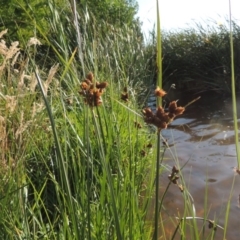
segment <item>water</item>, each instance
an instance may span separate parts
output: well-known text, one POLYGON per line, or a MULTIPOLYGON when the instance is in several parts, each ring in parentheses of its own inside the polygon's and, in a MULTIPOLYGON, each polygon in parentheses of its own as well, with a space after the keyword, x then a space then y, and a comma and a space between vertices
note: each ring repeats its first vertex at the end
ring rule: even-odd
MULTIPOLYGON (((230 195, 233 182, 235 179, 231 200, 229 220, 227 230, 228 233, 226 239, 231 240, 235 240, 240 238, 240 210, 239 206, 240 186, 240 176, 235 174, 234 169, 237 165, 236 151, 235 148, 232 115, 231 99, 225 100, 206 96, 199 101, 187 108, 185 113, 171 124, 168 129, 162 131, 162 135, 168 140, 169 148, 166 152, 164 163, 171 169, 173 165, 176 165, 176 158, 179 163, 180 167, 184 166, 182 172, 189 191, 193 198, 196 210, 196 216, 200 217, 204 217, 204 210, 207 215, 209 219, 217 219, 219 225, 226 228, 225 221, 225 212, 230 195), (207 208, 203 205, 207 203, 207 208)), ((163 215, 167 223, 169 216, 180 216, 183 211, 183 197, 177 186, 172 184, 164 201, 165 210, 163 215)), ((169 171, 162 175, 160 180, 161 192, 163 192, 168 182, 168 177, 169 171)), ((175 228, 170 221, 167 233, 169 239, 175 228)), ((223 239, 223 231, 218 228, 215 239, 223 239)))

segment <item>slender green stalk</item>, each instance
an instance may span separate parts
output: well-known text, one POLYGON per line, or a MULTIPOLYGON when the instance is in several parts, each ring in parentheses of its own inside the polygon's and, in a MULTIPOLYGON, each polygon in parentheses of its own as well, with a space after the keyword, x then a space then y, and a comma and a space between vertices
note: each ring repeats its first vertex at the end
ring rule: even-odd
POLYGON ((237 168, 239 171, 240 165, 240 149, 238 139, 238 134, 237 109, 236 98, 235 79, 234 61, 234 57, 233 40, 232 22, 231 13, 231 0, 229 0, 229 8, 230 32, 230 42, 231 60, 231 76, 232 92, 232 96, 233 112, 233 116, 235 135, 235 140, 237 159, 237 168))
MULTIPOLYGON (((157 135, 157 150, 156 169, 156 175, 155 182, 156 186, 155 191, 155 218, 154 223, 155 227, 154 232, 153 239, 157 240, 158 239, 158 235, 159 215, 159 181, 160 155, 161 145, 160 147, 161 139, 161 132, 162 131, 158 130, 157 135)), ((157 86, 161 88, 162 88, 162 58, 161 41, 161 37, 160 18, 159 5, 158 0, 156 0, 157 12, 157 60, 156 58, 157 64, 157 86)), ((157 98, 157 106, 162 106, 162 98, 157 98)))
MULTIPOLYGON (((158 0, 156 0, 157 6, 157 87, 158 85, 161 89, 162 87, 162 56, 161 35, 160 17, 159 5, 158 0)), ((162 98, 157 98, 157 106, 162 106, 162 98)))
POLYGON ((85 139, 87 146, 87 196, 88 194, 87 199, 87 217, 88 235, 88 240, 91 240, 91 207, 90 209, 91 201, 90 197, 91 195, 91 174, 90 157, 91 159, 90 153, 89 130, 89 125, 90 127, 89 120, 89 110, 86 106, 85 109, 86 114, 85 125, 85 133, 86 137, 85 139))
POLYGON ((234 189, 235 182, 236 176, 233 177, 232 185, 228 200, 227 205, 226 211, 225 214, 225 219, 224 234, 223 239, 226 239, 227 230, 228 226, 229 216, 231 204, 232 197, 234 189))
POLYGON ((156 168, 156 177, 155 182, 156 186, 155 191, 155 219, 154 221, 155 225, 153 239, 157 240, 158 238, 158 231, 159 213, 159 179, 160 161, 160 146, 161 140, 160 142, 161 136, 160 131, 158 131, 157 136, 157 151, 156 168))

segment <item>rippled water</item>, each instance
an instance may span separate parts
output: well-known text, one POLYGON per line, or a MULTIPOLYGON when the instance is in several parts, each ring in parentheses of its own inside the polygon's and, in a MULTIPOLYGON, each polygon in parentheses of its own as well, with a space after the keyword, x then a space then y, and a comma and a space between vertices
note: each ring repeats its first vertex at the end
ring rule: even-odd
MULTIPOLYGON (((225 100, 213 99, 209 98, 203 99, 187 108, 186 113, 174 121, 168 129, 163 131, 162 134, 168 141, 170 147, 166 152, 164 163, 170 169, 175 163, 176 159, 178 159, 180 167, 184 166, 182 172, 186 183, 187 183, 189 191, 193 197, 196 210, 198 217, 203 217, 205 209, 209 219, 217 219, 219 225, 225 227, 225 215, 227 203, 229 199, 234 178, 235 182, 233 187, 227 235, 227 240, 235 240, 240 239, 240 210, 239 206, 240 186, 240 176, 233 171, 237 164, 232 116, 231 99, 225 100), (206 196, 207 191, 207 208, 204 207, 206 196)), ((177 216, 183 212, 183 199, 181 194, 177 187, 172 184, 164 201, 166 222, 169 216, 177 216)), ((161 191, 163 191, 168 182, 167 176, 169 172, 162 175, 160 181, 161 191)), ((216 239, 223 239, 223 231, 219 228, 216 233, 216 239)), ((173 228, 169 222, 169 237, 172 236, 173 228)))

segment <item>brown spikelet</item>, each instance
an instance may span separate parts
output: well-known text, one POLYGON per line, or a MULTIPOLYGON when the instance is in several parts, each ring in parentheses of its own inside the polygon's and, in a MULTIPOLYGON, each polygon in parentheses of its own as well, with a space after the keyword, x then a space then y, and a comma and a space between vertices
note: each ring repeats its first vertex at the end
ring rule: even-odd
POLYGON ((134 126, 138 129, 142 128, 142 125, 139 123, 135 121, 134 122, 134 126))
POLYGON ((155 96, 160 97, 164 97, 167 93, 162 89, 158 87, 155 89, 155 96))
POLYGON ((82 90, 88 90, 89 89, 89 85, 85 82, 82 82, 80 86, 82 90))
POLYGON ((150 118, 154 117, 154 114, 150 108, 147 108, 143 109, 143 112, 146 118, 150 118))
POLYGON ((158 106, 157 109, 156 113, 157 112, 159 114, 163 114, 164 112, 164 108, 162 106, 158 106))
POLYGON ((183 113, 185 110, 185 108, 183 107, 177 107, 174 112, 175 115, 177 116, 183 114, 183 113))
POLYGON ((169 103, 169 105, 168 109, 169 113, 174 113, 175 109, 176 111, 177 106, 177 102, 175 101, 173 101, 169 103))
POLYGON ((144 157, 146 156, 146 151, 145 150, 141 150, 140 153, 141 156, 144 157))
POLYGON ((148 143, 146 147, 148 148, 152 148, 153 147, 152 143, 148 143))
POLYGON ((176 181, 180 178, 179 177, 177 174, 179 173, 179 169, 176 168, 176 166, 173 166, 171 174, 168 176, 169 180, 174 184, 178 184, 178 181, 176 181))
POLYGON ((130 101, 129 100, 129 96, 127 87, 126 86, 123 88, 123 92, 121 94, 121 100, 125 101, 126 102, 130 101))
POLYGON ((89 72, 86 78, 90 80, 92 82, 93 82, 94 76, 92 72, 89 72))
POLYGON ((108 83, 106 82, 102 82, 100 83, 96 83, 96 88, 103 89, 107 87, 108 85, 108 83))
POLYGON ((90 86, 91 85, 93 85, 92 81, 88 79, 86 79, 82 82, 84 82, 90 86))
POLYGON ((129 98, 129 96, 127 92, 123 92, 122 94, 121 92, 121 100, 126 101, 124 102, 128 102, 129 98))
POLYGON ((162 107, 158 107, 158 108, 155 114, 158 118, 162 119, 166 113, 165 113, 163 109, 163 112, 160 108, 162 107))
POLYGON ((161 123, 160 121, 160 124, 158 126, 159 129, 166 129, 168 125, 167 123, 162 121, 161 123))
POLYGON ((161 118, 161 120, 167 123, 168 124, 171 120, 168 114, 169 113, 164 113, 161 118))

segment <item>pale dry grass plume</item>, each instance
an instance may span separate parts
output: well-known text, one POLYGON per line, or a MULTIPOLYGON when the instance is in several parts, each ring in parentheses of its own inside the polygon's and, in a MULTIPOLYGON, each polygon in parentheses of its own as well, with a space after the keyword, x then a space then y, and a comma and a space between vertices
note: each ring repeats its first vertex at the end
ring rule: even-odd
MULTIPOLYGON (((38 82, 34 72, 29 70, 28 64, 29 62, 27 58, 21 60, 21 53, 18 40, 14 42, 8 47, 3 38, 7 31, 8 30, 0 31, 0 78, 1 82, 0 87, 0 167, 10 160, 11 158, 15 164, 17 161, 15 155, 12 155, 12 148, 17 145, 23 148, 27 143, 26 139, 33 129, 40 128, 44 121, 39 121, 39 114, 41 114, 45 108, 44 102, 41 97, 36 98, 38 82), (14 69, 15 63, 20 61, 21 68, 20 71, 14 69)), ((53 80, 57 81, 54 77, 58 69, 58 63, 57 65, 52 66, 47 76, 45 81, 42 81, 43 85, 44 94, 47 95, 53 80)), ((33 37, 27 42, 27 49, 34 45, 41 45, 41 43, 38 39, 33 37)), ((43 75, 47 75, 44 72, 43 75)), ((17 150, 21 152, 21 149, 17 150)))

